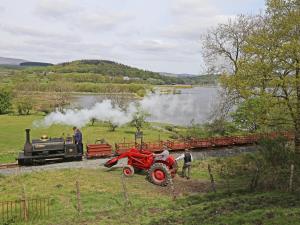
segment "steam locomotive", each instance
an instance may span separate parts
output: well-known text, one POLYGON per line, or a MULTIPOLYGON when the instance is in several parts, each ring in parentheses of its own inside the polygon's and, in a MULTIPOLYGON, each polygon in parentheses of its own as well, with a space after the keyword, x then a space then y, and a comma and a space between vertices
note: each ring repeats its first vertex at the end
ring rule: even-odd
POLYGON ((34 163, 43 162, 51 160, 57 160, 59 159, 71 161, 75 160, 78 161, 82 160, 83 152, 79 152, 79 150, 74 142, 72 137, 67 137, 66 139, 62 138, 49 138, 44 136, 40 139, 30 141, 30 129, 26 129, 26 140, 23 151, 19 153, 17 160, 19 165, 33 165, 34 163))

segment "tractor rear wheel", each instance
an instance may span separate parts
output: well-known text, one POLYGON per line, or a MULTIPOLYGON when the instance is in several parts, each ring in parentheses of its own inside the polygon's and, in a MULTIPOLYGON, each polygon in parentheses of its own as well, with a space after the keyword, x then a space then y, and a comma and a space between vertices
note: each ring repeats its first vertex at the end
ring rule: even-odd
POLYGON ((154 163, 148 171, 148 178, 150 182, 156 185, 162 186, 166 186, 168 185, 171 178, 171 176, 169 170, 165 164, 161 163, 154 163))
POLYGON ((123 174, 127 177, 132 177, 134 174, 134 169, 131 165, 127 165, 123 167, 123 174))

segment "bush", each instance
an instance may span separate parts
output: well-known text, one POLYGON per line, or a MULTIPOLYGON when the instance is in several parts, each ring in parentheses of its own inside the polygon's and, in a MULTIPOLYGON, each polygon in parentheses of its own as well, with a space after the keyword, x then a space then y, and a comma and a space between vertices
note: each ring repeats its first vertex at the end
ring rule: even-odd
POLYGON ((171 132, 173 132, 174 128, 174 126, 168 125, 167 126, 166 124, 165 129, 171 132))
POLYGON ((261 139, 259 142, 259 149, 258 147, 259 152, 263 159, 265 164, 273 168, 284 167, 290 164, 292 160, 294 154, 290 145, 288 141, 285 137, 278 137, 274 139, 261 139))
POLYGON ((7 113, 11 106, 11 93, 8 91, 4 90, 0 90, 0 114, 2 114, 7 113))
MULTIPOLYGON (((219 176, 225 180, 229 192, 235 181, 243 181, 244 188, 249 189, 253 191, 257 189, 262 190, 288 190, 289 187, 290 169, 293 162, 294 154, 293 149, 288 140, 283 137, 279 137, 271 139, 263 139, 258 142, 258 151, 252 154, 247 154, 232 158, 230 157, 216 160, 219 171, 219 176)), ((299 187, 300 180, 299 177, 299 170, 295 170, 293 184, 294 182, 294 187, 299 187)), ((238 184, 241 188, 242 183, 238 184)))

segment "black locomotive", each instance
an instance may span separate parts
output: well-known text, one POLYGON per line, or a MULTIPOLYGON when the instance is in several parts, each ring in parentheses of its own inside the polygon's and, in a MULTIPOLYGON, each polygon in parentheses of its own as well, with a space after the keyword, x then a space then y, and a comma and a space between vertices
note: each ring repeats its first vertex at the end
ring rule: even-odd
POLYGON ((63 138, 51 138, 43 137, 40 139, 30 141, 30 129, 26 129, 26 140, 23 151, 19 153, 19 157, 17 159, 19 165, 33 165, 34 163, 45 162, 51 160, 56 160, 60 159, 67 160, 82 160, 83 152, 79 152, 77 146, 73 141, 73 138, 71 137, 65 139, 63 138))

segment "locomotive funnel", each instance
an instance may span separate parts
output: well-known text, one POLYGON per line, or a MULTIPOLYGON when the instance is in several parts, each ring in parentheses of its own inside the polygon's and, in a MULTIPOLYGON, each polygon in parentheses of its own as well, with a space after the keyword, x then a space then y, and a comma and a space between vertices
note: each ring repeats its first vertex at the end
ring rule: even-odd
POLYGON ((30 129, 25 129, 26 133, 26 145, 27 143, 30 144, 30 129))
POLYGON ((30 141, 30 129, 26 129, 25 132, 26 130, 26 141, 24 145, 24 154, 25 156, 29 156, 32 155, 32 145, 30 141))

